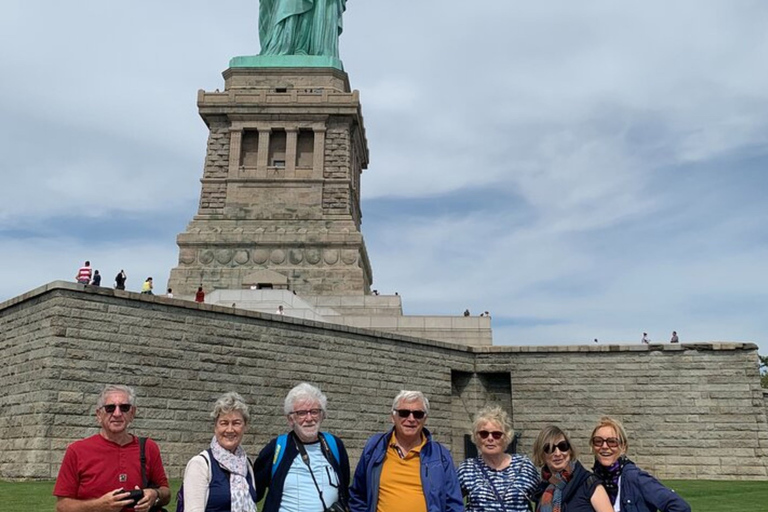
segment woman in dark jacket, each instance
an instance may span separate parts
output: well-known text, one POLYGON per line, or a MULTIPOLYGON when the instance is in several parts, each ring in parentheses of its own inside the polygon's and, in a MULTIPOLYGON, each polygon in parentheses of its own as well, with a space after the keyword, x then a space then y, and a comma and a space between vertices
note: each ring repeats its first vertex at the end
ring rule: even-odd
POLYGON ((649 473, 641 470, 626 457, 628 445, 625 429, 620 422, 610 417, 605 416, 600 419, 591 436, 591 445, 595 458, 594 473, 600 479, 608 494, 615 511, 624 512, 691 512, 690 506, 677 494, 663 485, 649 473))
POLYGON ((614 512, 607 494, 601 483, 576 460, 576 454, 566 434, 556 426, 547 426, 540 432, 534 444, 533 453, 534 462, 542 468, 542 483, 533 499, 536 503, 536 512, 614 512))

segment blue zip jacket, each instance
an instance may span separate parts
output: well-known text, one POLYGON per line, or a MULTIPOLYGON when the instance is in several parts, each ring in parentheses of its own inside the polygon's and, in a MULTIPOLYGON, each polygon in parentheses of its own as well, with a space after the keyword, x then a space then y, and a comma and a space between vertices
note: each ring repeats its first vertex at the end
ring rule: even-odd
POLYGON ((634 463, 628 462, 622 469, 620 485, 620 512, 654 512, 658 511, 665 512, 691 512, 691 508, 686 501, 673 491, 662 484, 653 476, 637 467, 634 463))
MULTIPOLYGON (((426 501, 427 512, 463 512, 464 506, 460 488, 452 457, 448 449, 439 443, 433 440, 428 430, 424 428, 423 432, 427 440, 420 453, 421 482, 426 501)), ((371 437, 366 444, 354 474, 349 503, 350 512, 376 512, 378 501, 379 485, 384 459, 393 433, 392 429, 387 433, 377 434, 371 437)))

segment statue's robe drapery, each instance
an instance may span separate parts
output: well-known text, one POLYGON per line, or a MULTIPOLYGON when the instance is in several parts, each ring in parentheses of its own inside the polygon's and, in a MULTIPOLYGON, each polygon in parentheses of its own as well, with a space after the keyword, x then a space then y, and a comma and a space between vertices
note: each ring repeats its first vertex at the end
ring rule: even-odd
POLYGON ((261 55, 316 55, 338 57, 338 38, 342 31, 342 15, 345 10, 346 0, 261 0, 259 12, 259 33, 261 44, 261 55))

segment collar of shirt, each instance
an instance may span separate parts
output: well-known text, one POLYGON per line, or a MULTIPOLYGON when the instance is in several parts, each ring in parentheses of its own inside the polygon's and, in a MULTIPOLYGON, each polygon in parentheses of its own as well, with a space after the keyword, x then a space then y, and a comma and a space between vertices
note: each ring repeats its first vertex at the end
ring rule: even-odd
POLYGON ((390 440, 390 448, 394 450, 402 460, 409 456, 412 452, 415 456, 419 454, 421 450, 425 445, 427 440, 425 435, 422 432, 421 437, 421 441, 419 445, 412 449, 408 453, 404 453, 400 446, 399 447, 397 443, 396 436, 393 434, 390 440))

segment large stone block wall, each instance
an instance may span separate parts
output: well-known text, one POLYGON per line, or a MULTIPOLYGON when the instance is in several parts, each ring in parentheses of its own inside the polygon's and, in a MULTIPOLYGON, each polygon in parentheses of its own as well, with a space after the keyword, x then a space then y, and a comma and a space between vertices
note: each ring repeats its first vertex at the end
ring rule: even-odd
POLYGON ((597 419, 604 414, 619 418, 625 424, 629 438, 629 457, 641 466, 662 478, 768 478, 768 429, 759 378, 755 345, 724 344, 706 344, 564 347, 509 347, 500 352, 496 347, 478 349, 476 372, 492 372, 506 370, 511 372, 513 421, 522 432, 521 449, 529 453, 538 430, 548 424, 558 424, 570 434, 583 455, 582 460, 590 460, 588 440, 597 419))
POLYGON ((10 321, 20 326, 1 339, 0 355, 4 361, 14 354, 13 365, 4 365, 0 380, 2 416, 0 478, 55 478, 67 443, 95 432, 94 403, 100 387, 107 382, 125 383, 137 388, 138 413, 133 428, 136 433, 153 437, 160 443, 169 475, 179 478, 188 459, 211 441, 212 423, 208 415, 217 395, 235 389, 252 405, 252 420, 245 444, 251 453, 286 428, 281 406, 286 392, 295 384, 304 380, 318 384, 329 397, 329 414, 323 428, 342 434, 351 453, 357 456, 370 433, 387 429, 392 397, 402 388, 423 389, 432 399, 434 411, 429 423, 439 437, 447 438, 450 431, 451 367, 459 367, 471 372, 471 354, 437 342, 414 345, 403 338, 374 334, 348 328, 250 312, 231 313, 233 309, 107 289, 76 290, 77 285, 67 284, 29 293, 30 299, 0 310, 3 325, 10 321), (48 330, 34 328, 37 316, 45 312, 48 330), (13 385, 22 370, 28 382, 25 386, 13 385))
POLYGON ((134 386, 138 394, 138 412, 132 431, 158 440, 170 475, 180 477, 186 461, 208 443, 213 432, 209 412, 215 398, 224 391, 238 390, 252 406, 252 422, 244 444, 253 455, 267 440, 286 429, 281 404, 288 389, 303 379, 318 384, 329 397, 329 414, 324 427, 341 435, 355 461, 370 433, 388 428, 392 397, 402 388, 423 390, 433 403, 429 426, 440 440, 452 445, 457 459, 462 458, 461 431, 470 429, 472 413, 486 403, 499 403, 512 412, 516 429, 522 432, 521 450, 528 453, 535 431, 548 422, 563 425, 582 449, 596 416, 607 412, 623 418, 630 432, 632 457, 662 477, 739 478, 766 478, 768 430, 755 362, 755 345, 713 345, 670 347, 508 347, 470 348, 341 326, 235 310, 230 308, 57 282, 0 305, 0 478, 55 478, 67 443, 96 432, 94 402, 100 387, 110 381, 134 386))

